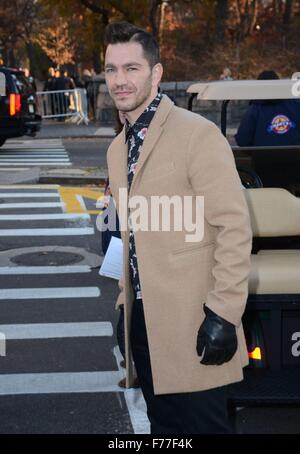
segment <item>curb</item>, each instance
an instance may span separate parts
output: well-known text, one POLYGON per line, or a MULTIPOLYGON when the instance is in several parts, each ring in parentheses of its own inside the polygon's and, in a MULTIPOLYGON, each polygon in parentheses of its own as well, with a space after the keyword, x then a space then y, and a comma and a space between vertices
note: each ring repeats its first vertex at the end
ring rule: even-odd
POLYGON ((55 176, 41 176, 39 179, 38 183, 42 184, 75 185, 79 185, 92 184, 104 186, 106 182, 106 177, 102 176, 96 177, 98 176, 85 176, 81 177, 71 176, 57 176, 53 175, 55 176))
POLYGON ((112 139, 116 136, 108 135, 83 135, 73 136, 75 135, 70 136, 52 135, 54 136, 40 137, 36 137, 36 138, 41 140, 62 139, 86 139, 112 139))

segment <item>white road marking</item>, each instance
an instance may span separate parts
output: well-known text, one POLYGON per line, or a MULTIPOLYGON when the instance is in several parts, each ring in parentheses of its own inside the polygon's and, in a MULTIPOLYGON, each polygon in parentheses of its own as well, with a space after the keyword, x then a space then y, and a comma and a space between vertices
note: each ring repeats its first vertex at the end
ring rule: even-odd
POLYGON ((64 207, 65 204, 60 202, 56 202, 36 203, 35 202, 31 203, 30 202, 28 203, 7 203, 9 204, 3 203, 5 204, 0 203, 0 209, 11 208, 49 208, 60 207, 64 207))
POLYGON ((20 152, 16 152, 2 153, 1 151, 0 157, 26 157, 54 157, 58 156, 60 157, 64 156, 67 157, 69 156, 68 153, 64 152, 54 152, 56 153, 40 152, 37 151, 24 153, 20 152))
POLYGON ((83 273, 87 273, 91 272, 91 267, 87 265, 70 265, 68 266, 18 266, 4 267, 0 267, 0 275, 34 275, 39 274, 37 275, 54 274, 64 274, 83 273))
POLYGON ((3 155, 1 154, 0 158, 0 162, 9 159, 7 160, 17 161, 21 160, 25 162, 33 160, 48 159, 52 159, 54 160, 63 158, 65 159, 69 159, 69 156, 65 154, 61 154, 53 155, 50 156, 46 154, 41 154, 33 155, 27 156, 29 155, 3 155))
POLYGON ((76 194, 76 198, 78 201, 82 209, 86 211, 87 210, 83 197, 80 195, 76 194))
POLYGON ((70 162, 68 158, 49 158, 36 158, 20 159, 17 157, 14 159, 10 158, 6 159, 2 159, 0 156, 0 164, 4 163, 8 163, 11 164, 16 162, 24 164, 30 164, 39 162, 43 163, 48 162, 52 163, 55 162, 70 162))
POLYGON ((2 168, 0 166, 0 172, 15 171, 13 172, 18 171, 28 170, 31 168, 27 167, 23 167, 13 168, 8 167, 2 168))
MULTIPOLYGON (((131 388, 124 390, 124 395, 128 410, 131 421, 133 427, 134 433, 139 434, 150 434, 150 424, 147 415, 147 410, 145 401, 142 392, 140 388, 131 388)), ((115 347, 113 351, 120 373, 123 372, 123 378, 125 375, 125 369, 120 368, 120 361, 123 359, 120 352, 119 347, 115 347)), ((119 388, 120 392, 123 388, 119 388)))
POLYGON ((6 340, 29 339, 44 339, 90 337, 110 337, 114 334, 111 322, 80 322, 78 323, 54 323, 30 324, 0 325, 0 333, 4 334, 6 340))
POLYGON ((16 184, 18 185, 0 185, 0 189, 33 189, 37 190, 46 189, 56 189, 60 187, 60 185, 20 185, 16 184))
MULTIPOLYGON (((83 219, 90 219, 90 215, 87 213, 66 213, 56 214, 51 213, 47 214, 28 214, 6 215, 0 215, 0 221, 12 221, 16 220, 18 221, 23 220, 21 221, 31 220, 29 221, 36 220, 70 220, 74 219, 78 220, 83 219)), ((0 194, 0 199, 1 197, 1 192, 0 194)), ((21 198, 21 193, 20 196, 21 198)))
MULTIPOLYGON (((30 167, 31 166, 48 166, 52 165, 59 166, 71 166, 71 162, 65 162, 67 163, 61 162, 53 162, 55 163, 50 163, 46 165, 46 163, 30 163, 30 167)), ((20 165, 17 163, 5 163, 1 165, 3 166, 1 167, 8 166, 16 166, 20 165)), ((29 162, 27 162, 28 163, 29 165, 29 162)))
POLYGON ((45 193, 27 193, 23 192, 19 193, 12 192, 8 193, 4 193, 0 192, 0 198, 59 198, 60 196, 57 192, 45 193))
POLYGON ((21 146, 19 147, 2 147, 1 150, 5 153, 11 153, 26 152, 30 153, 37 152, 47 152, 51 153, 56 152, 68 152, 62 147, 44 147, 46 148, 40 147, 25 147, 21 146))
POLYGON ((58 236, 93 235, 95 232, 93 227, 87 227, 77 228, 44 228, 14 229, 0 229, 0 237, 5 236, 3 237, 26 236, 58 236))
POLYGON ((122 378, 122 374, 118 371, 104 371, 102 372, 86 372, 64 373, 45 373, 23 374, 6 374, 0 375, 0 395, 40 394, 61 393, 81 393, 118 392, 122 392, 122 389, 118 387, 118 381, 122 378))
POLYGON ((23 300, 32 299, 36 299, 40 301, 42 299, 50 299, 83 298, 90 298, 99 297, 101 293, 99 287, 51 287, 49 288, 29 288, 7 289, 0 289, 0 300, 5 300, 18 299, 23 300))
POLYGON ((3 148, 2 146, 1 151, 2 149, 4 153, 12 153, 10 154, 17 153, 43 153, 67 153, 67 151, 63 148, 26 148, 22 147, 8 148, 3 148))

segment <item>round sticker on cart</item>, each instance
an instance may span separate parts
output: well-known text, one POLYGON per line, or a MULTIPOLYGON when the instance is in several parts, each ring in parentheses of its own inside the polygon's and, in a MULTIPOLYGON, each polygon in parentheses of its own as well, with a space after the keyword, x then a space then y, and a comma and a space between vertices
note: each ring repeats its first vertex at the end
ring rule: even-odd
POLYGON ((280 114, 279 114, 272 119, 271 123, 268 127, 268 132, 278 134, 283 134, 287 133, 290 129, 295 127, 295 123, 290 120, 286 115, 280 114))

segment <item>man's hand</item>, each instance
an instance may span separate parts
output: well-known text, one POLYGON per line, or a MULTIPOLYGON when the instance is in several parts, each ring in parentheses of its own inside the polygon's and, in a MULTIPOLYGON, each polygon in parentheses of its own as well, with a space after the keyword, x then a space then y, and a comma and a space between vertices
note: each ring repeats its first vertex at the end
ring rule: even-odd
POLYGON ((197 352, 199 356, 202 356, 204 349, 204 354, 202 359, 200 362, 205 365, 220 365, 231 360, 237 349, 237 340, 235 326, 213 312, 208 307, 204 306, 204 310, 206 317, 199 329, 197 339, 197 352))

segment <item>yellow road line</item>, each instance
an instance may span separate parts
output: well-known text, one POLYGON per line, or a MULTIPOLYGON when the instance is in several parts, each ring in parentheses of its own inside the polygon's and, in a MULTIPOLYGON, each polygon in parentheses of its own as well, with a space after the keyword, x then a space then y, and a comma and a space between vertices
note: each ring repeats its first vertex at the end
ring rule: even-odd
POLYGON ((103 199, 104 195, 104 189, 100 188, 93 189, 82 187, 66 187, 60 186, 58 189, 62 201, 65 205, 65 211, 68 213, 81 213, 98 214, 103 210, 97 209, 99 210, 88 210, 84 208, 78 200, 77 196, 91 200, 97 201, 103 199))

